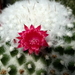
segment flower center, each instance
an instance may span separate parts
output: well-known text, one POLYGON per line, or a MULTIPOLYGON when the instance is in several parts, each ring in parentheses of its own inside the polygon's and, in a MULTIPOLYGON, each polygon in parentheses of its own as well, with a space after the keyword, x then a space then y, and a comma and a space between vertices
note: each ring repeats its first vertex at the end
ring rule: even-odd
POLYGON ((38 45, 39 44, 39 40, 34 38, 35 39, 30 40, 30 45, 36 45, 37 44, 38 45))

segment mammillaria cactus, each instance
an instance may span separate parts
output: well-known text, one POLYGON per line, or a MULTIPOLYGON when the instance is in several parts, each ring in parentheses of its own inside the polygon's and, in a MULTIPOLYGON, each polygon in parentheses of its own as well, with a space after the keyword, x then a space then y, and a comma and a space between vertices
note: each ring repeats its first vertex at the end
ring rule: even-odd
POLYGON ((72 15, 72 10, 68 7, 66 7, 58 2, 53 1, 55 0, 48 1, 50 0, 24 0, 22 1, 18 1, 4 9, 0 15, 0 74, 7 75, 75 75, 75 58, 74 60, 75 54, 75 19, 73 13, 72 15))

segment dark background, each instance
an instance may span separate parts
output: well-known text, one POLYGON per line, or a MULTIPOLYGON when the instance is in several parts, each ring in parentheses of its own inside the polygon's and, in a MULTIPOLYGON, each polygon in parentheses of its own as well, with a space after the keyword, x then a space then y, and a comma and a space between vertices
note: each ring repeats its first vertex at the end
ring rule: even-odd
POLYGON ((16 1, 18 0, 0 0, 0 9, 2 9, 6 7, 8 3, 9 4, 12 4, 16 1))

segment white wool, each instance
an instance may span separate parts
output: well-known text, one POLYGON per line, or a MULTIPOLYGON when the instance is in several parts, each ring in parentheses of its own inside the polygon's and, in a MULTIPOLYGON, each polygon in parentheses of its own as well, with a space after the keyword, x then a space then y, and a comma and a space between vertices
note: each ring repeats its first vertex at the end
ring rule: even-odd
POLYGON ((42 69, 47 70, 47 69, 46 65, 42 63, 41 59, 40 59, 36 62, 33 63, 36 64, 36 70, 42 69))
POLYGON ((20 58, 22 54, 20 53, 18 53, 17 56, 17 58, 20 58))
POLYGON ((46 54, 45 59, 48 60, 49 58, 48 54, 47 56, 46 54))
MULTIPOLYGON (((67 25, 70 27, 72 27, 72 25, 71 25, 74 20, 74 18, 69 16, 72 15, 72 10, 68 7, 66 8, 62 5, 61 4, 54 1, 44 0, 26 0, 24 1, 19 1, 12 5, 10 5, 2 11, 2 14, 0 14, 0 23, 2 26, 0 28, 0 35, 1 37, 4 41, 5 42, 10 39, 11 41, 12 46, 14 46, 14 44, 12 44, 12 40, 16 38, 15 37, 19 36, 18 35, 18 32, 20 32, 24 30, 24 24, 28 26, 29 28, 32 23, 36 28, 39 24, 40 26, 41 24, 42 30, 47 30, 47 32, 49 35, 46 39, 50 46, 54 46, 63 45, 64 41, 61 39, 56 39, 56 36, 61 37, 65 35, 66 35, 66 33, 64 33, 69 31, 65 29, 66 24, 67 25), (56 44, 53 43, 56 41, 56 44)), ((71 36, 71 34, 69 34, 67 35, 71 36)), ((1 42, 0 44, 2 44, 1 42)))
POLYGON ((8 73, 11 69, 9 66, 7 69, 8 73))
POLYGON ((30 64, 26 65, 28 66, 28 69, 32 68, 32 65, 30 64))
POLYGON ((73 28, 75 26, 73 24, 69 24, 67 25, 69 28, 73 28))
POLYGON ((15 48, 11 46, 9 49, 11 53, 14 49, 15 48))
POLYGON ((66 35, 70 37, 72 37, 73 33, 72 35, 72 32, 67 32, 66 35))
POLYGON ((3 55, 0 55, 0 59, 4 58, 3 57, 3 55))

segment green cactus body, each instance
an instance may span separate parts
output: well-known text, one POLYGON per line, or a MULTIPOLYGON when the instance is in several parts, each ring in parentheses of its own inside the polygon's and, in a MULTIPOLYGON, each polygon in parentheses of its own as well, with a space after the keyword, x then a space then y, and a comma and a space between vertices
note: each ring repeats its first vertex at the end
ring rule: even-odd
MULTIPOLYGON (((26 0, 24 1, 19 1, 15 3, 12 5, 10 5, 2 11, 2 14, 0 14, 0 50, 0 75, 75 75, 75 19, 73 13, 75 15, 74 10, 72 15, 72 11, 69 7, 62 5, 64 2, 65 5, 70 3, 68 3, 69 0, 65 0, 67 1, 65 4, 64 0, 59 3, 59 2, 56 1, 61 1, 59 0, 51 0, 26 0), (29 52, 28 50, 24 51, 23 52, 23 48, 17 48, 18 44, 18 39, 15 38, 18 37, 18 33, 22 36, 20 32, 22 32, 24 24, 25 24, 28 26, 25 28, 27 31, 31 24, 34 25, 35 29, 37 29, 39 32, 40 28, 41 28, 42 35, 46 36, 45 40, 44 41, 45 42, 46 46, 48 44, 50 46, 43 48, 42 49, 41 47, 40 52, 37 56, 35 53, 31 54, 27 53, 29 52), (47 30, 48 36, 44 33, 47 33, 42 31, 44 30, 47 30), (37 26, 41 24, 41 27, 37 26), (60 4, 61 2, 62 4, 60 4), (39 28, 36 28, 37 27, 39 28)), ((32 41, 34 45, 35 41, 32 41)), ((72 7, 70 4, 69 6, 72 8, 72 7)), ((20 37, 19 37, 20 39, 22 38, 20 37)), ((43 41, 44 40, 40 40, 41 41, 43 41)), ((23 41, 25 41, 24 39, 23 41)), ((19 42, 21 42, 20 40, 19 42)), ((40 35, 41 37, 41 34, 40 35)))

